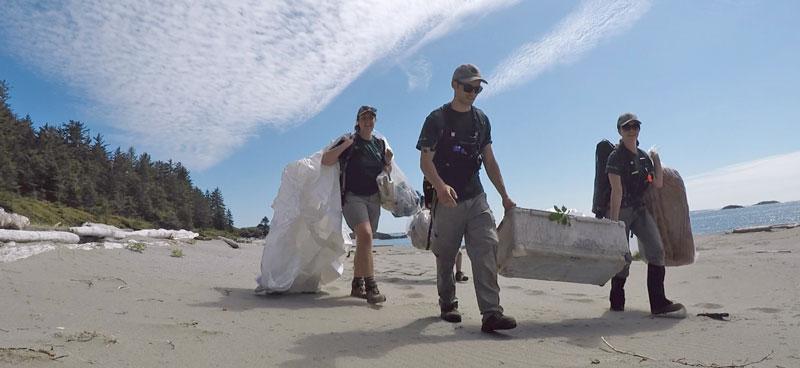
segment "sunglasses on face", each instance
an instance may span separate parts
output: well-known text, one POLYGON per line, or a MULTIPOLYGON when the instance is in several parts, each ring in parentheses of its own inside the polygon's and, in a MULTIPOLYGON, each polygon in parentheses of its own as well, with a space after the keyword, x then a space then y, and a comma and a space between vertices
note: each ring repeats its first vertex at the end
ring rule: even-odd
POLYGON ((623 131, 638 130, 640 129, 640 124, 628 124, 621 127, 623 131))
POLYGON ((365 105, 361 107, 360 106, 359 112, 362 113, 367 112, 371 112, 374 114, 376 114, 377 110, 376 108, 369 106, 365 105))
POLYGON ((464 92, 469 93, 475 92, 476 94, 480 93, 483 89, 483 87, 479 85, 478 86, 474 86, 470 84, 462 84, 464 92))

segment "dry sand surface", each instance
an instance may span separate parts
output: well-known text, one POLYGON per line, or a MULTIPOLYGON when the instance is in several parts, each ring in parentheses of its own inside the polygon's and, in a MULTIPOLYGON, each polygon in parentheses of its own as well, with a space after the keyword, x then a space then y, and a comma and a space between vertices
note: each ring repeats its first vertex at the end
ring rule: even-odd
POLYGON ((667 296, 688 306, 687 319, 650 318, 648 310, 644 263, 635 262, 627 286, 626 312, 608 312, 607 287, 500 277, 502 305, 520 323, 516 329, 496 334, 482 334, 472 281, 457 285, 464 322, 452 324, 439 320, 432 254, 407 247, 376 247, 376 267, 379 286, 389 299, 380 308, 348 296, 353 258, 347 259, 345 275, 316 294, 263 296, 253 294, 263 246, 245 243, 236 250, 217 240, 149 248, 141 254, 124 249, 74 250, 61 249, 0 265, 0 366, 31 367, 583 367, 669 367, 698 366, 800 367, 800 228, 770 232, 700 236, 696 240, 700 256, 694 265, 667 269, 667 296), (730 313, 725 322, 697 316, 698 313, 730 313), (182 249, 184 258, 170 257, 172 249, 182 249), (601 340, 602 336, 617 349, 631 354, 615 352, 601 340))

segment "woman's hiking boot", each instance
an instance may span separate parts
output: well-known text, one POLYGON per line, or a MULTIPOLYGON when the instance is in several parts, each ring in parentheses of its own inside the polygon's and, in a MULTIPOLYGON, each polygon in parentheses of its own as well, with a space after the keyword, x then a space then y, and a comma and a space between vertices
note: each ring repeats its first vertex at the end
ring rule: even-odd
POLYGON ((351 284, 352 288, 350 296, 363 299, 367 299, 367 294, 365 286, 365 282, 363 278, 354 278, 351 284))
POLYGON ((373 304, 381 303, 386 301, 386 296, 380 293, 379 288, 378 290, 377 284, 374 279, 367 282, 365 286, 366 292, 366 298, 368 303, 373 304))
POLYGON ((458 310, 458 303, 456 302, 450 305, 445 305, 441 306, 441 312, 440 317, 445 321, 453 323, 457 323, 461 322, 462 318, 461 314, 458 310))
POLYGON ((465 275, 462 271, 457 271, 455 274, 455 281, 458 282, 465 282, 469 280, 469 277, 465 275))
POLYGON ((625 297, 624 286, 627 279, 615 276, 611 279, 611 288, 609 300, 610 300, 610 310, 615 311, 624 311, 625 297))
POLYGON ((648 272, 647 283, 651 314, 654 315, 663 315, 683 310, 684 306, 679 303, 675 303, 669 300, 665 296, 664 284, 665 274, 665 267, 663 266, 648 265, 648 272))

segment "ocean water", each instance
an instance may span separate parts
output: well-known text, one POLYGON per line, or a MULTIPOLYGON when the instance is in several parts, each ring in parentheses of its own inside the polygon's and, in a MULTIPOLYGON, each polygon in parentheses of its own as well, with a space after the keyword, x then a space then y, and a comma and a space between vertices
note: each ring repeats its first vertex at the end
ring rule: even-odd
POLYGON ((789 202, 772 204, 754 205, 736 209, 691 211, 690 214, 692 229, 694 235, 728 232, 736 228, 800 222, 800 201, 789 202))
MULTIPOLYGON (((800 222, 800 201, 772 204, 754 205, 736 209, 720 210, 710 210, 690 211, 690 217, 693 234, 696 235, 729 232, 736 228, 800 222)), ((410 239, 406 238, 401 239, 377 240, 373 241, 374 246, 411 246, 410 239)))

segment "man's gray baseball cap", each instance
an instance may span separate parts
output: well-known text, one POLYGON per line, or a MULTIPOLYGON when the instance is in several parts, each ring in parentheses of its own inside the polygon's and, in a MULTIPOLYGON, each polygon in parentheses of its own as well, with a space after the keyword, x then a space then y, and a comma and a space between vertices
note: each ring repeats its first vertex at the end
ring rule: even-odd
POLYGON ((475 65, 471 64, 464 64, 456 68, 454 72, 452 80, 461 83, 468 83, 479 79, 482 83, 489 83, 484 79, 483 79, 479 70, 475 65))
POLYGON ((635 114, 631 113, 625 113, 621 115, 620 115, 617 122, 617 129, 620 129, 621 127, 631 123, 636 123, 641 124, 641 122, 635 114))

